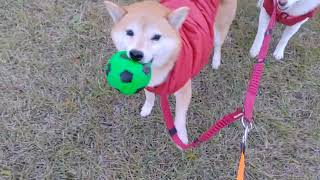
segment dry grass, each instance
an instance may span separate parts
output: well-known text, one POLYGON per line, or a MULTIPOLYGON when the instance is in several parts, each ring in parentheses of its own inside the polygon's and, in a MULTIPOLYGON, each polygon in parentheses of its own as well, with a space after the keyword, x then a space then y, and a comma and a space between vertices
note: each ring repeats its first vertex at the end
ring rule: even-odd
MULTIPOLYGON (((239 156, 239 144, 243 129, 239 123, 232 125, 224 130, 209 142, 198 148, 182 153, 171 143, 164 126, 158 104, 149 118, 139 118, 139 110, 144 99, 142 93, 128 98, 119 94, 104 84, 103 77, 98 71, 114 49, 108 35, 111 24, 109 17, 103 8, 102 0, 27 0, 2 0, 0 4, 0 124, 0 179, 105 179, 190 179, 234 179, 239 156)), ((320 179, 320 46, 320 16, 309 22, 292 40, 287 50, 285 63, 275 62, 270 56, 256 105, 254 129, 250 135, 249 144, 247 151, 247 179, 320 179)), ((233 24, 231 33, 223 51, 223 64, 220 70, 213 72, 209 66, 194 81, 194 95, 188 117, 189 125, 189 133, 193 137, 203 131, 219 117, 241 104, 253 60, 249 58, 248 52, 257 28, 257 17, 258 11, 255 7, 255 1, 241 0, 237 17, 233 24)), ((281 31, 277 31, 274 37, 278 40, 281 31)))

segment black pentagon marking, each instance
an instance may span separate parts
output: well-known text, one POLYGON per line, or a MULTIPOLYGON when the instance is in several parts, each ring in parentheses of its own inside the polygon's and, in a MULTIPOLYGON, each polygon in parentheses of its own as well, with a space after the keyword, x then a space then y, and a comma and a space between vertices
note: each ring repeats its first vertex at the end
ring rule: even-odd
POLYGON ((108 76, 111 70, 111 65, 109 64, 107 64, 106 72, 106 76, 108 76))
POLYGON ((145 88, 141 88, 137 89, 135 93, 137 93, 144 89, 145 88))
POLYGON ((120 55, 120 57, 127 60, 132 60, 124 53, 120 55))
POLYGON ((126 70, 124 71, 120 74, 120 78, 122 82, 126 83, 130 83, 132 81, 133 75, 132 73, 126 70))
POLYGON ((143 71, 147 76, 151 71, 151 69, 149 65, 145 64, 143 67, 143 71))

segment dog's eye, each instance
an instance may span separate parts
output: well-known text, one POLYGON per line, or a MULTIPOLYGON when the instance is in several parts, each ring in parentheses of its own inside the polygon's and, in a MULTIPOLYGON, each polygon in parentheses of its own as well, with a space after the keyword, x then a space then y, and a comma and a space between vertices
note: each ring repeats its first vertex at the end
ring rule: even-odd
POLYGON ((134 37, 134 32, 131 30, 127 30, 126 33, 127 35, 132 37, 133 35, 134 37))
POLYGON ((157 34, 155 35, 150 39, 154 41, 159 41, 161 37, 161 35, 157 34))

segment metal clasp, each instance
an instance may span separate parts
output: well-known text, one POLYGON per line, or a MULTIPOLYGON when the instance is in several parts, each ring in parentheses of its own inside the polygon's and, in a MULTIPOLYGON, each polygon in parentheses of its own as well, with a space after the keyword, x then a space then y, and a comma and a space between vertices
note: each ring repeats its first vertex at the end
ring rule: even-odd
POLYGON ((248 136, 249 133, 252 128, 252 124, 251 122, 249 123, 243 119, 245 118, 243 116, 241 120, 241 121, 244 128, 244 134, 242 138, 242 142, 245 146, 246 144, 246 143, 248 136))

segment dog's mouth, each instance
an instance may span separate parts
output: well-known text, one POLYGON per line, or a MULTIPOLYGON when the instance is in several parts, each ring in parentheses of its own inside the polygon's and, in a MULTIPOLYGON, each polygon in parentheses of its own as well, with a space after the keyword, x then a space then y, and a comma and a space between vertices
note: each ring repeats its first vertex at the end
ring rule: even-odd
POLYGON ((277 7, 280 11, 284 11, 288 9, 290 7, 288 6, 282 6, 278 4, 277 7))
POLYGON ((146 60, 139 61, 139 63, 144 64, 152 64, 152 63, 154 60, 154 58, 149 59, 151 60, 144 61, 146 60))

